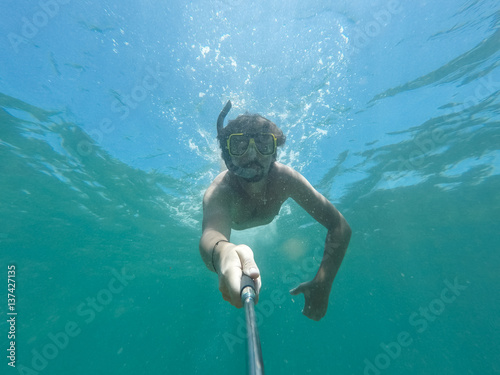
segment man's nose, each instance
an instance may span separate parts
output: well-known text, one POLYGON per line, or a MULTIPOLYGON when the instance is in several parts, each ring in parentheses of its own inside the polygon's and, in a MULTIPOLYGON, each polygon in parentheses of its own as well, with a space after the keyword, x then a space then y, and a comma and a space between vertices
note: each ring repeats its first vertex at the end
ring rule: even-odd
POLYGON ((257 157, 257 151, 256 146, 254 142, 251 142, 249 145, 245 156, 249 158, 254 158, 256 155, 257 157))

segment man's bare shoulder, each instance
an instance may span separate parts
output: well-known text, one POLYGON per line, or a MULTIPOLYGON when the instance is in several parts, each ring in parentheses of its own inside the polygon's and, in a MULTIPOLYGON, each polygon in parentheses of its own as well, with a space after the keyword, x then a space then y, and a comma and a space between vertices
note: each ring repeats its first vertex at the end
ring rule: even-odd
POLYGON ((296 183, 298 178, 301 177, 303 178, 299 172, 288 166, 277 162, 275 162, 273 170, 274 176, 275 178, 280 180, 280 183, 296 183))
POLYGON ((204 195, 204 202, 208 202, 210 200, 214 199, 218 200, 223 199, 224 196, 228 196, 232 191, 230 184, 228 172, 229 171, 225 170, 218 175, 211 184, 206 191, 204 195))
POLYGON ((314 190, 310 184, 304 176, 300 173, 294 169, 288 166, 284 165, 280 163, 275 163, 274 174, 275 172, 275 179, 282 188, 283 193, 289 197, 295 198, 299 193, 303 193, 306 191, 310 191, 314 190))

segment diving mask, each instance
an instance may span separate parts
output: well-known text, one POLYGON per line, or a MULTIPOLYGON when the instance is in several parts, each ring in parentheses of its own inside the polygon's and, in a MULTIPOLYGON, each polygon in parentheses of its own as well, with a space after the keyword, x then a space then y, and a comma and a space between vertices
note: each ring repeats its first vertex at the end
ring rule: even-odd
POLYGON ((271 133, 260 133, 254 134, 236 133, 230 135, 227 141, 227 148, 230 155, 238 157, 244 155, 247 151, 251 144, 253 144, 259 153, 264 156, 272 155, 276 152, 277 144, 277 140, 275 135, 271 133))

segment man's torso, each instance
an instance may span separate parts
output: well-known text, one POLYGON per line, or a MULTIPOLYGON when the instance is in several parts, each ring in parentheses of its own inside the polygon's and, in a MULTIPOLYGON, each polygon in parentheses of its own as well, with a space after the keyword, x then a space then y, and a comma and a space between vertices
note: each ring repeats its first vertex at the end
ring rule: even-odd
POLYGON ((276 162, 268 175, 265 188, 261 194, 254 196, 249 195, 227 171, 220 184, 226 184, 228 195, 231 219, 231 226, 233 229, 240 230, 267 224, 271 222, 279 212, 282 205, 289 196, 285 181, 286 167, 276 162))

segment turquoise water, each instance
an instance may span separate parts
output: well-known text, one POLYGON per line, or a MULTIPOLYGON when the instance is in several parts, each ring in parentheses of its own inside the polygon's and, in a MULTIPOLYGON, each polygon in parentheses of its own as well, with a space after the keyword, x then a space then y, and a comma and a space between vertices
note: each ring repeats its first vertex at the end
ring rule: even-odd
POLYGON ((334 285, 326 318, 316 323, 302 316, 303 298, 288 296, 288 290, 315 275, 326 232, 293 202, 287 202, 273 224, 233 234, 233 241, 251 245, 262 273, 263 287, 257 312, 265 365, 267 374, 500 374, 500 304, 499 300, 500 136, 500 7, 496 1, 364 1, 359 3, 307 1, 272 2, 212 1, 190 3, 130 1, 84 2, 44 0, 4 4, 1 19, 0 120, 0 262, 4 283, 0 290, 1 374, 245 374, 244 314, 221 299, 214 274, 206 270, 198 254, 202 194, 221 169, 215 137, 215 119, 227 98, 234 103, 229 119, 247 111, 260 113, 276 122, 288 137, 278 160, 297 169, 345 215, 353 230, 351 244, 334 285), (9 366, 8 275, 7 265, 15 265, 15 368, 9 366))

